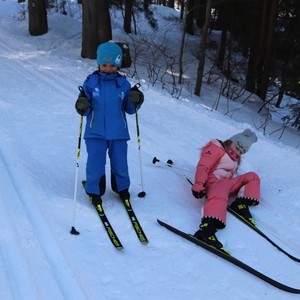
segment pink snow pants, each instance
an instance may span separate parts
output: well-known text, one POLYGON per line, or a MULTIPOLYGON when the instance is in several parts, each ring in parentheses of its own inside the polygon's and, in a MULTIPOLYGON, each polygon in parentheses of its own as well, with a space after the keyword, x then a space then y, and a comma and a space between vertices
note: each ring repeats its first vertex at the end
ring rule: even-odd
POLYGON ((211 175, 207 183, 206 187, 207 201, 204 207, 204 213, 203 217, 212 217, 216 218, 226 225, 226 214, 229 196, 235 195, 236 193, 238 197, 248 198, 252 199, 258 202, 260 197, 260 178, 255 172, 249 172, 242 175, 232 178, 217 179, 215 176, 211 175))

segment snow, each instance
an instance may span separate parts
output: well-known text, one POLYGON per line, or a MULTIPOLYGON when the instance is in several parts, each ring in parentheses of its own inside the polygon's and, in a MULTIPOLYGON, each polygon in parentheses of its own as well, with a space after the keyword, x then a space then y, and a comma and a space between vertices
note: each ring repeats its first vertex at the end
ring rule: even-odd
MULTIPOLYGON (((291 254, 300 257, 300 204, 299 200, 300 156, 296 147, 300 138, 291 131, 286 133, 284 142, 263 134, 253 126, 253 114, 248 106, 236 119, 210 109, 218 96, 218 90, 205 86, 200 100, 188 90, 177 100, 155 85, 148 88, 147 78, 129 78, 132 84, 141 81, 146 100, 138 115, 142 147, 138 151, 135 116, 128 116, 131 136, 129 147, 132 205, 150 242, 145 246, 139 242, 122 205, 108 184, 103 206, 125 249, 120 251, 113 248, 97 215, 79 183, 77 191, 75 222, 73 225, 74 189, 79 123, 79 117, 74 108, 78 93, 77 87, 96 68, 95 61, 80 58, 81 27, 80 18, 71 18, 53 13, 48 16, 49 32, 37 38, 29 35, 27 21, 18 21, 18 2, 5 0, 0 2, 0 61, 1 65, 0 114, 0 190, 1 198, 0 221, 0 299, 43 299, 109 300, 168 299, 176 300, 189 299, 299 299, 296 295, 279 290, 221 259, 167 231, 156 222, 158 218, 189 233, 195 233, 199 224, 204 201, 193 198, 185 175, 192 180, 199 155, 199 149, 212 138, 225 139, 248 127, 254 130, 259 139, 245 156, 239 172, 255 171, 260 175, 262 183, 262 204, 251 210, 260 229, 291 254), (141 199, 137 195, 142 190, 141 174, 146 197, 141 199), (70 229, 74 224, 80 235, 70 235, 70 229), (170 158, 175 162, 171 169, 164 163, 170 158), (154 156, 160 159, 161 163, 151 164, 154 156)), ((300 266, 280 252, 229 214, 226 228, 217 233, 219 239, 232 254, 254 268, 289 286, 300 288, 299 276, 300 266)), ((86 155, 83 141, 77 182, 84 180, 86 155)), ((122 39, 122 30, 116 25, 113 30, 116 37, 122 39)), ((156 7, 161 16, 169 14, 169 9, 156 7)), ((178 28, 174 25, 175 35, 180 40, 178 28)))

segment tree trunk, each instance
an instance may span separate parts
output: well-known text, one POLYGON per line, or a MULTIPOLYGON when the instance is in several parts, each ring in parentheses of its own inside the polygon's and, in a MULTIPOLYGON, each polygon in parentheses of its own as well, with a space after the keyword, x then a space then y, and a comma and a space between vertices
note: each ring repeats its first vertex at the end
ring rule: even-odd
POLYGON ((175 4, 175 0, 168 0, 167 5, 168 7, 173 8, 174 8, 175 4))
POLYGON ((45 0, 29 0, 28 3, 29 28, 29 31, 31 35, 35 36, 42 35, 48 32, 47 15, 46 5, 45 0))
POLYGON ((205 21, 202 30, 201 41, 200 45, 199 58, 199 62, 198 66, 196 83, 195 90, 195 95, 200 96, 202 84, 202 78, 204 70, 205 60, 207 36, 210 23, 212 0, 208 0, 207 2, 206 11, 205 21))
POLYGON ((81 56, 84 58, 96 59, 96 54, 97 48, 99 44, 106 42, 112 39, 111 19, 110 18, 108 0, 83 0, 82 3, 82 47, 81 56))
POLYGON ((197 0, 194 6, 195 9, 194 16, 196 20, 196 23, 197 27, 202 28, 204 24, 205 20, 206 6, 206 0, 197 0))
POLYGON ((131 22, 132 12, 133 0, 125 0, 125 10, 124 23, 124 27, 123 25, 124 30, 127 34, 131 33, 131 22))
MULTIPOLYGON (((184 51, 185 39, 186 31, 184 30, 182 30, 182 36, 180 48, 179 59, 179 81, 178 79, 179 84, 182 84, 183 82, 182 78, 183 76, 183 55, 184 51)), ((184 21, 186 21, 186 17, 185 16, 184 21)), ((185 28, 185 24, 184 22, 184 26, 185 28)), ((185 10, 186 12, 188 11, 186 10, 185 10)))
POLYGON ((194 35, 194 12, 193 14, 194 8, 194 0, 187 0, 186 4, 185 27, 185 32, 189 34, 194 35))
POLYGON ((227 35, 227 30, 225 26, 222 29, 221 40, 218 55, 217 62, 217 66, 222 72, 224 69, 224 62, 226 49, 227 35))
POLYGON ((151 0, 144 0, 143 5, 144 11, 148 11, 149 9, 150 3, 151 5, 151 0))
POLYGON ((220 27, 222 31, 220 44, 219 48, 217 61, 216 63, 218 68, 222 71, 224 70, 224 62, 226 50, 227 38, 227 29, 228 29, 225 15, 227 15, 227 12, 224 6, 222 5, 221 4, 218 8, 218 21, 216 21, 220 24, 219 27, 220 27))
POLYGON ((266 99, 268 85, 269 83, 270 70, 272 57, 272 50, 273 38, 275 30, 274 31, 278 10, 277 12, 278 6, 278 0, 271 0, 266 11, 267 16, 266 25, 265 35, 263 39, 265 46, 264 45, 263 61, 263 65, 259 71, 260 71, 258 79, 258 86, 257 95, 264 100, 266 99))
POLYGON ((180 20, 183 20, 184 12, 185 7, 184 0, 180 0, 181 5, 180 8, 180 20))
POLYGON ((260 34, 261 30, 261 26, 262 18, 261 14, 263 2, 257 0, 251 9, 252 15, 252 19, 257 21, 252 23, 252 26, 250 36, 250 50, 248 64, 246 79, 246 84, 245 89, 251 92, 256 93, 257 85, 258 72, 259 58, 261 57, 262 47, 262 43, 260 34))

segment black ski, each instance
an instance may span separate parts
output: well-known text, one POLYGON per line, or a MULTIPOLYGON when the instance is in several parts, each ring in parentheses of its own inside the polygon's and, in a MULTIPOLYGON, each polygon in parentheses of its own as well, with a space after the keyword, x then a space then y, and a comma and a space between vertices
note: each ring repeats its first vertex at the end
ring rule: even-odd
POLYGON ((297 262, 300 262, 300 259, 295 257, 287 252, 278 245, 273 241, 264 233, 258 228, 249 222, 241 216, 238 214, 228 206, 227 207, 227 211, 229 212, 238 219, 244 223, 265 239, 280 251, 286 255, 291 259, 297 262))
MULTIPOLYGON (((107 217, 103 208, 102 204, 98 204, 97 206, 94 206, 99 216, 99 217, 103 224, 107 233, 107 234, 111 241, 114 246, 119 250, 123 249, 123 247, 118 237, 110 223, 107 217)), ((83 188, 85 185, 86 181, 82 181, 83 188)))
POLYGON ((172 232, 180 236, 185 239, 190 241, 195 244, 224 259, 249 273, 257 277, 275 287, 284 291, 296 294, 300 294, 300 289, 296 289, 283 284, 269 277, 246 264, 241 261, 233 256, 219 249, 213 247, 197 239, 191 235, 184 232, 160 220, 157 220, 160 225, 166 228, 172 232))
POLYGON ((133 211, 130 200, 128 199, 124 199, 126 200, 122 201, 127 212, 134 229, 141 243, 146 244, 148 243, 148 240, 137 218, 134 211, 133 211))

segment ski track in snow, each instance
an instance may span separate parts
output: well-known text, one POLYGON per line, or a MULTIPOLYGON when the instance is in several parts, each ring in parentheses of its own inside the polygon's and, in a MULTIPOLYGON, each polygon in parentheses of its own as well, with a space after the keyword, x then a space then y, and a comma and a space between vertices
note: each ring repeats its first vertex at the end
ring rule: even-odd
MULTIPOLYGON (((1 175, 6 178, 5 184, 0 186, 4 207, 1 211, 1 215, 0 219, 3 226, 2 228, 13 228, 13 231, 1 236, 1 263, 10 278, 4 278, 2 282, 6 282, 6 289, 9 289, 8 293, 14 296, 13 299, 42 299, 46 295, 51 295, 51 299, 87 299, 76 274, 71 271, 72 269, 68 264, 68 258, 64 256, 57 241, 53 235, 48 225, 38 204, 41 199, 41 195, 45 200, 48 196, 40 189, 38 193, 36 192, 37 184, 30 176, 23 177, 28 173, 19 162, 11 161, 11 158, 19 156, 12 147, 6 148, 8 143, 2 143, 0 148, 1 166, 1 175), (43 277, 37 277, 35 270, 44 270, 43 277), (12 266, 18 266, 18 269, 12 269, 12 266), (22 224, 22 226, 18 226, 14 224, 22 224), (8 285, 13 282, 13 286, 8 285)), ((37 71, 33 62, 11 60, 10 67, 14 73, 22 71, 22 74, 15 74, 16 76, 28 78, 33 82, 38 82, 45 86, 50 86, 67 98, 72 98, 73 94, 69 92, 70 86, 66 85, 62 87, 61 82, 64 82, 62 77, 50 72, 46 74, 37 71), (53 84, 57 82, 61 84, 53 84)), ((11 48, 1 41, 0 46, 2 52, 11 53, 11 48)), ((1 136, 7 136, 9 135, 1 132, 1 136)), ((23 150, 16 148, 21 152, 23 150)))
POLYGON ((74 299, 75 294, 78 299, 85 299, 84 293, 80 287, 80 283, 72 273, 67 259, 63 254, 47 223, 44 218, 42 213, 37 203, 43 193, 35 194, 35 183, 31 182, 30 177, 24 178, 25 171, 20 166, 13 168, 14 163, 8 160, 12 153, 12 149, 6 149, 2 144, 1 151, 1 160, 7 172, 6 190, 1 192, 2 195, 8 195, 4 201, 6 210, 1 210, 9 214, 9 219, 4 213, 3 220, 8 219, 11 226, 15 230, 11 233, 13 237, 11 242, 20 241, 20 245, 14 245, 8 248, 15 249, 14 253, 9 253, 2 248, 1 254, 4 259, 7 269, 10 265, 15 265, 17 260, 20 266, 18 270, 14 270, 14 280, 8 280, 16 285, 10 288, 16 299, 22 299, 31 298, 31 295, 36 295, 36 299, 42 299, 42 295, 47 292, 53 295, 53 299, 74 299), (45 278, 37 278, 33 277, 34 273, 33 268, 43 269, 45 278), (13 224, 15 218, 16 224, 20 223, 19 218, 24 219, 24 226, 16 228, 13 224), (32 242, 27 245, 27 238, 32 242), (28 290, 23 290, 25 286, 28 290), (74 288, 69 289, 70 285, 74 288), (21 291, 18 287, 22 287, 21 291))

